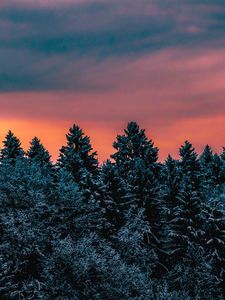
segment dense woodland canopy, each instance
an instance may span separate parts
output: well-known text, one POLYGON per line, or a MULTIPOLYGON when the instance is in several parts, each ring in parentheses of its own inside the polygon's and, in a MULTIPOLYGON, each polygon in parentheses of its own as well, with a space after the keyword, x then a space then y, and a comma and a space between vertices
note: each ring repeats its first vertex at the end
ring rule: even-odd
POLYGON ((186 141, 179 149, 180 159, 176 160, 169 156, 163 164, 158 161, 158 150, 136 123, 130 122, 122 135, 118 135, 113 145, 114 149, 111 159, 100 165, 90 143, 89 139, 78 126, 73 125, 66 136, 67 144, 61 148, 58 163, 52 164, 50 155, 37 137, 32 140, 28 152, 24 151, 18 138, 9 130, 3 144, 0 157, 0 299, 85 299, 89 300, 150 299, 170 300, 175 299, 225 299, 225 147, 221 155, 215 154, 207 144, 202 155, 197 154, 190 142, 186 141))

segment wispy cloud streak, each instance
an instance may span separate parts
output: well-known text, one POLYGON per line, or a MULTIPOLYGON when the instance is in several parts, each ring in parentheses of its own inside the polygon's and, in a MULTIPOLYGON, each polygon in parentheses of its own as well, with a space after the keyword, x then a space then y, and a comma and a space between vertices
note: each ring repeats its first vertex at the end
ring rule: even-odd
MULTIPOLYGON (((7 124, 15 124, 15 129, 19 128, 19 124, 30 124, 28 135, 35 134, 35 129, 39 123, 46 124, 46 132, 53 130, 61 143, 61 128, 65 129, 73 122, 80 123, 94 134, 94 141, 100 150, 101 157, 108 155, 113 135, 125 125, 126 121, 133 119, 139 121, 143 126, 148 128, 162 147, 163 156, 172 149, 172 143, 177 144, 184 136, 180 130, 195 141, 200 145, 211 141, 215 147, 219 148, 218 135, 221 141, 225 138, 222 126, 225 113, 224 88, 225 68, 225 6, 224 1, 180 0, 113 0, 65 0, 1 0, 0 5, 0 96, 1 111, 0 115, 3 120, 2 132, 7 124), (165 140, 170 135, 170 141, 165 140)), ((53 145, 59 144, 54 138, 53 145)), ((22 138, 27 141, 27 135, 22 138)))

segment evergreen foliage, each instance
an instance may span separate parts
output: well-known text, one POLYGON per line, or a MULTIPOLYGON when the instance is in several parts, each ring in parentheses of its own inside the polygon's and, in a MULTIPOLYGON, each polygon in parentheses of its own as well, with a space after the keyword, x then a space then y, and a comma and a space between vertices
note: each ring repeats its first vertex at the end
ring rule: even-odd
POLYGON ((1 150, 1 157, 0 155, 1 160, 5 160, 7 159, 9 161, 14 162, 16 158, 20 158, 24 156, 24 152, 21 146, 20 140, 10 131, 9 131, 6 136, 4 141, 3 142, 3 147, 1 150))
POLYGON ((59 167, 71 172, 75 180, 79 184, 86 175, 84 171, 85 169, 89 174, 95 175, 98 171, 98 162, 96 157, 97 153, 92 151, 92 146, 91 148, 90 140, 88 136, 84 135, 83 131, 78 126, 74 125, 69 129, 69 132, 66 136, 67 141, 67 145, 62 147, 60 150, 60 156, 58 162, 59 167))
POLYGON ((27 155, 29 158, 34 160, 43 164, 47 164, 50 165, 51 163, 51 157, 49 153, 41 143, 39 139, 36 137, 34 137, 30 143, 30 147, 28 151, 27 150, 27 155))
POLYGON ((142 300, 149 299, 166 300, 225 299, 225 147, 221 155, 213 153, 211 148, 207 145, 199 157, 190 142, 186 141, 180 148, 180 160, 175 160, 170 156, 162 163, 158 163, 158 150, 137 123, 131 121, 125 130, 123 135, 119 135, 113 145, 116 151, 112 156, 112 161, 107 161, 99 166, 96 154, 92 149, 89 139, 78 126, 73 125, 66 136, 67 144, 61 148, 58 162, 53 165, 49 154, 36 136, 32 141, 29 149, 25 154, 18 138, 9 130, 1 149, 0 170, 0 299, 46 299, 59 300, 75 299, 112 300, 127 299, 142 300))

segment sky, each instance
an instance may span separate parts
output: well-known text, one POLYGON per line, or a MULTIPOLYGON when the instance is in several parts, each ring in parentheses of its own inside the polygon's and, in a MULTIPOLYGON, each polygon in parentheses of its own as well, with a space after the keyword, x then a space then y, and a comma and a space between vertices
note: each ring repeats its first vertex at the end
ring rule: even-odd
POLYGON ((2 141, 10 128, 21 140, 23 147, 27 149, 32 138, 37 135, 52 155, 53 159, 57 158, 59 148, 65 143, 65 134, 73 123, 78 124, 91 139, 94 150, 98 151, 100 161, 107 159, 113 152, 112 144, 117 134, 121 134, 129 121, 137 121, 141 128, 146 128, 146 134, 160 149, 159 156, 162 161, 170 153, 177 158, 179 146, 187 139, 191 141, 198 152, 202 151, 206 143, 210 144, 214 150, 220 153, 225 142, 225 0, 71 0, 0 0, 0 137, 2 141))

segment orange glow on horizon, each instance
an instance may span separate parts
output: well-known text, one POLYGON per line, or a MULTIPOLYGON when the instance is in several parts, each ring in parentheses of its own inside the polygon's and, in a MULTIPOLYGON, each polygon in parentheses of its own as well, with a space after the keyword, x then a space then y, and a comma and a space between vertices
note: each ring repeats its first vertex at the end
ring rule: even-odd
MULTIPOLYGON (((154 129, 150 131, 155 133, 153 136, 149 134, 149 127, 146 123, 145 126, 140 125, 141 128, 146 128, 146 133, 149 139, 153 140, 155 144, 159 149, 159 158, 161 161, 165 159, 169 153, 178 159, 178 150, 181 144, 187 139, 192 143, 199 155, 208 142, 216 152, 221 153, 223 142, 225 139, 225 132, 222 132, 225 120, 225 116, 220 116, 216 117, 213 117, 183 120, 175 123, 165 128, 154 129)), ((1 141, 4 140, 6 134, 9 129, 13 131, 16 136, 21 140, 23 147, 26 151, 29 147, 29 143, 34 136, 38 136, 52 156, 53 161, 56 161, 59 153, 59 149, 66 143, 65 135, 72 124, 73 123, 52 121, 50 122, 45 121, 17 120, 9 120, 5 119, 0 121, 0 135, 1 141)), ((123 134, 123 128, 115 128, 115 124, 110 125, 106 124, 100 127, 93 123, 78 122, 78 124, 83 130, 86 135, 90 136, 92 146, 98 153, 99 162, 102 162, 109 158, 114 151, 112 144, 115 139, 117 134, 123 134)))

